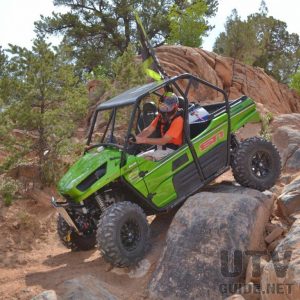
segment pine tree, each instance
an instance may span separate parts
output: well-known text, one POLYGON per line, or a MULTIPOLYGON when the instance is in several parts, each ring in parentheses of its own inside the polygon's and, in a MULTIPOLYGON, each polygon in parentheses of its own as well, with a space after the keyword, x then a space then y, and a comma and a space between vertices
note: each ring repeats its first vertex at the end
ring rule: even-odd
MULTIPOLYGON (((184 22, 188 22, 196 32, 193 36, 189 31, 190 36, 189 43, 195 37, 194 45, 199 46, 201 40, 200 35, 210 28, 203 20, 215 15, 218 4, 218 0, 111 0, 105 0, 101 1, 95 0, 84 1, 80 0, 55 0, 54 5, 70 9, 65 13, 53 13, 51 17, 46 17, 42 16, 40 21, 35 22, 36 32, 42 36, 56 34, 63 34, 63 42, 72 47, 72 56, 77 62, 79 69, 93 70, 100 65, 109 70, 112 62, 126 50, 129 44, 138 45, 138 38, 135 19, 133 11, 137 11, 145 27, 153 45, 157 46, 162 44, 169 38, 170 34, 174 35, 174 21, 171 29, 169 14, 171 8, 175 7, 184 14, 184 22), (207 10, 202 10, 202 3, 206 3, 207 10), (205 26, 205 30, 200 26, 204 22, 205 26), (190 7, 194 7, 197 11, 190 10, 190 7)), ((187 34, 188 23, 184 24, 184 30, 187 34)), ((177 43, 182 42, 182 38, 173 40, 177 43)))
POLYGON ((170 24, 170 34, 168 39, 168 43, 173 44, 178 44, 186 46, 195 47, 200 47, 202 43, 202 39, 203 35, 207 32, 209 28, 207 22, 205 18, 205 14, 208 9, 205 0, 197 0, 192 4, 188 5, 186 0, 186 6, 182 10, 178 5, 174 4, 170 11, 168 15, 168 19, 170 24))
POLYGON ((59 171, 62 164, 60 158, 70 150, 70 145, 69 141, 76 126, 76 122, 86 113, 87 99, 85 89, 79 82, 79 78, 74 73, 74 66, 66 58, 65 50, 61 48, 53 51, 43 39, 35 39, 32 50, 11 45, 10 52, 12 57, 8 63, 7 70, 9 76, 5 82, 14 87, 4 96, 5 110, 2 114, 3 119, 0 130, 2 133, 0 143, 6 147, 11 155, 3 167, 7 169, 13 164, 29 158, 28 153, 37 155, 41 178, 44 183, 49 183, 55 181, 59 175, 59 171), (15 137, 12 133, 15 128, 23 131, 22 137, 15 137))
POLYGON ((225 32, 222 32, 216 40, 213 50, 214 52, 228 56, 229 56, 248 64, 253 64, 256 59, 256 57, 260 55, 260 52, 256 38, 256 33, 248 22, 242 20, 238 14, 237 10, 234 9, 231 14, 228 18, 225 27, 225 32))
POLYGON ((220 34, 215 43, 213 50, 217 53, 233 57, 245 63, 264 68, 266 72, 272 76, 277 80, 286 83, 289 81, 290 76, 296 72, 300 64, 300 40, 298 34, 288 32, 286 23, 268 15, 268 10, 264 1, 262 1, 259 12, 248 16, 246 21, 242 21, 235 11, 228 19, 225 26, 225 31, 220 34))

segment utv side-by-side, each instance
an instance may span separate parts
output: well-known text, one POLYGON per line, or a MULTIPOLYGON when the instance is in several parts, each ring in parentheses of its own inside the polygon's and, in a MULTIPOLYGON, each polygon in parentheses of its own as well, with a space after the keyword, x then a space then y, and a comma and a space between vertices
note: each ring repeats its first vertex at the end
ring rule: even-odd
POLYGON ((234 133, 249 122, 256 122, 260 120, 254 101, 245 95, 236 100, 229 101, 224 90, 190 74, 183 74, 177 76, 131 89, 101 104, 97 107, 92 120, 85 153, 69 170, 58 183, 58 190, 65 201, 58 201, 52 198, 52 204, 59 210, 58 223, 58 233, 65 246, 74 250, 89 250, 97 244, 103 257, 114 266, 128 266, 136 263, 145 255, 149 233, 149 229, 146 216, 166 212, 180 204, 231 167, 236 181, 241 185, 262 191, 271 188, 275 183, 280 173, 280 156, 272 143, 260 137, 255 137, 239 142, 234 133), (138 145, 133 142, 135 135, 152 121, 158 112, 157 101, 166 91, 171 89, 179 96, 184 118, 184 142, 182 146, 159 161, 153 161, 139 155, 154 146, 148 145, 138 145), (219 93, 225 101, 221 103, 205 104, 199 103, 200 95, 196 92, 198 88, 210 89, 215 93, 219 93), (208 113, 205 118, 191 121, 193 112, 203 109, 208 113))

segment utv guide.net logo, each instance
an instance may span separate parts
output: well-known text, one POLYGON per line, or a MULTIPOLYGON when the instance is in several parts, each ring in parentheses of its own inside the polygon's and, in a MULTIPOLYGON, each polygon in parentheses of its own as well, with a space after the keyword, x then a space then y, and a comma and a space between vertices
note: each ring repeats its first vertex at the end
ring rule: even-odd
MULTIPOLYGON (((252 278, 261 278, 261 258, 268 256, 267 251, 245 251, 237 250, 233 251, 222 250, 220 254, 221 266, 221 273, 224 278, 241 278, 245 272, 247 267, 247 263, 252 256, 251 264, 252 262, 252 278)), ((236 283, 219 284, 219 291, 223 294, 232 294, 241 289, 243 289, 243 294, 283 294, 290 295, 294 284, 286 283, 283 284, 279 283, 269 283, 261 290, 254 285, 245 286, 244 284, 236 283)), ((277 278, 285 278, 287 273, 292 254, 292 251, 286 251, 280 256, 276 253, 271 257, 269 263, 273 264, 274 273, 277 278)))
POLYGON ((238 283, 236 284, 220 284, 219 286, 219 290, 221 294, 226 295, 231 295, 241 291, 243 295, 251 294, 251 295, 255 294, 259 295, 263 294, 270 295, 291 295, 292 291, 292 287, 296 284, 281 283, 283 284, 277 283, 278 284, 272 283, 268 283, 264 289, 257 288, 257 286, 255 285, 245 285, 238 283))

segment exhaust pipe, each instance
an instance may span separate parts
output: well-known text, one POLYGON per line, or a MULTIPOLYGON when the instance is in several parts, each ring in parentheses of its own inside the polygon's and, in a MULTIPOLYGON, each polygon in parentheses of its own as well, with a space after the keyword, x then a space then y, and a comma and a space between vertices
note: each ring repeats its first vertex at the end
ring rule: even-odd
POLYGON ((52 195, 51 203, 53 206, 63 218, 70 227, 74 228, 77 233, 77 234, 82 235, 82 234, 78 229, 76 225, 72 219, 67 212, 65 208, 65 207, 69 205, 67 202, 57 202, 53 196, 52 195))

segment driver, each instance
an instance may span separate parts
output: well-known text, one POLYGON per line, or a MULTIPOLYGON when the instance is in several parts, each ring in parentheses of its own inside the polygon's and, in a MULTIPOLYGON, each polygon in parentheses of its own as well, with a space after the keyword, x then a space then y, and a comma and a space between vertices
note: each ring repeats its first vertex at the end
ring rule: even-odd
POLYGON ((156 149, 145 152, 139 155, 149 159, 155 160, 159 160, 165 156, 172 152, 181 146, 183 142, 183 126, 184 122, 182 109, 178 109, 179 101, 177 95, 171 92, 167 92, 161 97, 159 105, 159 113, 149 126, 147 127, 141 132, 136 136, 136 144, 145 144, 156 145, 156 149), (159 137, 155 138, 149 138, 150 135, 155 132, 156 128, 159 133, 159 137))

